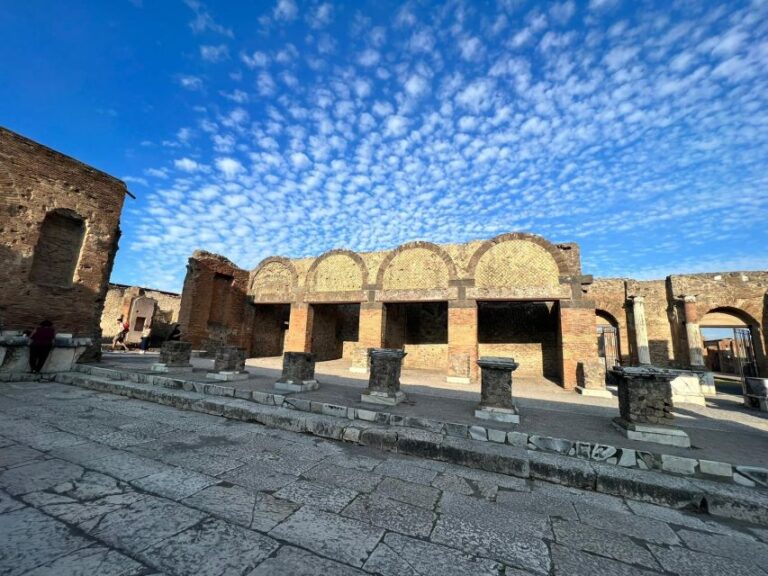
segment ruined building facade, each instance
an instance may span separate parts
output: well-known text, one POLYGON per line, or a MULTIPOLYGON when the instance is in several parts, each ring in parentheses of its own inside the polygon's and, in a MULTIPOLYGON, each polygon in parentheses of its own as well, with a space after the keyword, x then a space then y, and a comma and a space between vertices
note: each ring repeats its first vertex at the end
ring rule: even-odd
POLYGON ((570 389, 580 384, 581 364, 600 358, 604 365, 647 363, 683 368, 703 366, 700 326, 745 326, 752 337, 757 372, 766 373, 764 332, 768 272, 673 276, 661 281, 598 279, 582 274, 579 247, 575 244, 555 244, 531 234, 509 233, 484 241, 444 245, 415 241, 389 251, 361 253, 335 249, 312 259, 266 258, 250 273, 218 255, 198 251, 190 259, 181 302, 180 321, 184 336, 195 348, 211 350, 223 344, 243 346, 250 357, 278 356, 285 351, 314 352, 318 360, 349 359, 353 370, 365 370, 368 347, 405 348, 404 367, 444 371, 449 381, 469 382, 477 379, 478 356, 511 356, 521 364, 515 375, 551 379, 570 389))
POLYGON ((125 184, 109 175, 6 129, 0 127, 0 330, 32 330, 44 319, 52 320, 58 332, 93 339, 95 355, 100 337, 100 317, 120 233, 119 219, 127 190, 125 184))

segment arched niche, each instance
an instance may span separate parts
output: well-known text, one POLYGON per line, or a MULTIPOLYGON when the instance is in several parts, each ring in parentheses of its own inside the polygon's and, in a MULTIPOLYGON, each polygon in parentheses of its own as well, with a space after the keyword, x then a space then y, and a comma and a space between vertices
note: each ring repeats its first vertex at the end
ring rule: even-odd
POLYGON ((346 250, 333 250, 318 257, 313 263, 307 273, 307 290, 311 293, 330 293, 361 292, 367 281, 367 269, 360 256, 353 252, 346 250))
POLYGON ((270 257, 260 263, 252 274, 248 292, 255 302, 291 302, 294 298, 294 294, 297 282, 297 273, 292 263, 287 259, 279 257, 270 257))

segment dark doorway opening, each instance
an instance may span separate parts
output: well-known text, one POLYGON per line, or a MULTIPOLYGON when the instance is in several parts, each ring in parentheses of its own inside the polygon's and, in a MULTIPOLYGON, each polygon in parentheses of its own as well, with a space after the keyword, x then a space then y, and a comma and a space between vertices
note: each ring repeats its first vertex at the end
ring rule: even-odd
POLYGON ((312 304, 312 327, 311 352, 315 354, 316 361, 324 361, 344 358, 345 344, 349 355, 353 344, 358 342, 360 303, 352 304, 312 304))
POLYGON ((444 370, 448 363, 448 306, 446 301, 438 302, 390 303, 385 304, 384 347, 404 349, 407 353, 402 366, 409 368, 422 368, 444 370))
POLYGON ((279 356, 283 354, 285 338, 285 334, 288 328, 290 317, 290 304, 258 304, 253 306, 254 310, 254 319, 251 346, 250 357, 264 357, 279 356))
POLYGON ((559 308, 555 302, 525 301, 488 301, 478 303, 478 356, 497 356, 514 358, 520 364, 515 374, 528 377, 541 377, 559 380, 561 376, 558 332, 559 328, 559 308))

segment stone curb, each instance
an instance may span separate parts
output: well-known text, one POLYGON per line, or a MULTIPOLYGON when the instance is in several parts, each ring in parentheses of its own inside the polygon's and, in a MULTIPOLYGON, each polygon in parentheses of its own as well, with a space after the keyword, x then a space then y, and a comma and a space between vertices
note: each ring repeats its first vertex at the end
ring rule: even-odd
POLYGON ((204 382, 193 382, 182 379, 88 365, 78 365, 75 370, 92 375, 171 388, 178 388, 203 394, 238 398, 269 406, 280 406, 306 412, 344 418, 378 424, 421 429, 445 436, 504 444, 539 452, 565 455, 580 460, 640 470, 653 470, 673 475, 730 482, 744 486, 768 488, 768 469, 638 450, 584 441, 577 441, 522 432, 500 430, 484 426, 445 422, 426 418, 406 416, 368 409, 356 408, 293 397, 289 394, 284 394, 245 390, 223 385, 204 382))
POLYGON ((175 407, 317 436, 324 438, 359 444, 382 450, 426 458, 523 478, 531 478, 675 508, 698 509, 720 517, 747 521, 768 526, 768 492, 705 480, 674 477, 651 471, 632 470, 613 465, 581 460, 566 456, 529 450, 520 447, 453 437, 421 429, 355 421, 343 417, 305 412, 280 406, 268 406, 232 397, 212 396, 182 389, 168 381, 169 387, 105 379, 79 373, 63 373, 56 376, 56 382, 157 403, 175 407))

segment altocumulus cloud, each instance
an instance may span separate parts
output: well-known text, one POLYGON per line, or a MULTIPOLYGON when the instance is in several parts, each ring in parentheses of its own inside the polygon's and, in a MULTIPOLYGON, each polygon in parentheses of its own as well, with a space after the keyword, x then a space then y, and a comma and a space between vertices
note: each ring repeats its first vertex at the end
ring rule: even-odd
POLYGON ((768 3, 732 2, 718 6, 681 1, 635 4, 604 0, 549 4, 452 2, 432 7, 423 4, 302 2, 278 0, 250 18, 227 17, 212 5, 188 1, 189 34, 199 46, 191 63, 189 53, 179 54, 179 73, 170 78, 183 98, 175 128, 161 139, 177 144, 153 149, 140 173, 130 176, 137 185, 148 184, 139 207, 127 208, 134 232, 120 256, 122 280, 180 289, 186 258, 197 248, 222 253, 247 269, 268 255, 311 256, 338 246, 370 251, 417 239, 456 243, 512 230, 530 230, 556 241, 581 242, 585 272, 603 275, 661 276, 668 273, 734 267, 765 267, 767 261, 756 247, 767 245, 768 169, 768 3))

